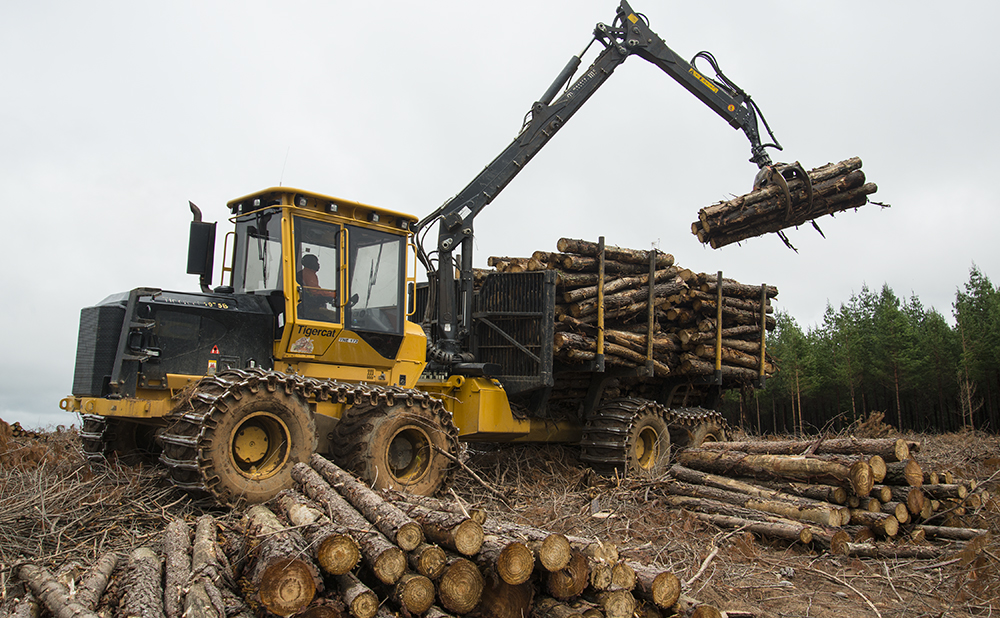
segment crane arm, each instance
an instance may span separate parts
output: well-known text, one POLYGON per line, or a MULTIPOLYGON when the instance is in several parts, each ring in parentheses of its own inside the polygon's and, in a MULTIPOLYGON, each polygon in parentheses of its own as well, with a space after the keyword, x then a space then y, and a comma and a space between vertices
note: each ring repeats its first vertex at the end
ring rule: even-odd
POLYGON ((421 249, 420 256, 429 273, 433 295, 430 309, 437 320, 437 332, 432 336, 450 362, 459 362, 460 340, 467 334, 472 302, 472 244, 474 219, 499 193, 626 59, 633 55, 643 58, 660 68, 735 128, 743 131, 751 143, 751 161, 763 169, 771 163, 765 147, 781 148, 777 143, 761 144, 757 121, 759 112, 749 96, 721 74, 711 54, 703 52, 695 57, 709 60, 719 81, 707 77, 669 48, 660 36, 652 31, 643 16, 634 12, 626 0, 621 0, 613 25, 597 24, 593 39, 581 53, 573 57, 542 97, 534 104, 522 129, 512 142, 457 195, 419 222, 416 227, 417 234, 435 222, 440 223, 436 250, 438 267, 434 268, 428 254, 421 249), (581 58, 595 40, 605 47, 586 71, 556 97, 573 76, 581 62, 581 58), (461 247, 461 264, 455 264, 453 253, 461 247), (456 265, 462 281, 456 286, 455 275, 456 265))

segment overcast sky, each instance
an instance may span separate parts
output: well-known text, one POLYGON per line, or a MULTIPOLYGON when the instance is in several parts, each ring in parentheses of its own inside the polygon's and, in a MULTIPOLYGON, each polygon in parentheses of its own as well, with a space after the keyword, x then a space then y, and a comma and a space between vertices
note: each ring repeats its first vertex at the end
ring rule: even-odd
MULTIPOLYGON (((36 427, 76 422, 57 402, 70 392, 80 308, 138 286, 195 291, 197 278, 185 274, 189 199, 225 228, 227 200, 280 183, 423 216, 461 189, 514 138, 527 111, 573 54, 585 48, 596 23, 614 21, 615 0, 543 0, 398 2, 288 1, 6 2, 0 10, 0 180, 7 264, 0 271, 4 298, 0 331, 0 418, 36 427)), ((754 97, 786 150, 773 158, 813 167, 859 155, 887 210, 872 205, 820 221, 826 240, 808 226, 788 233, 799 253, 786 249, 774 234, 717 250, 703 247, 689 230, 699 208, 749 191, 755 171, 746 139, 663 73, 638 57, 629 59, 477 220, 477 266, 491 255, 528 256, 566 236, 670 252, 682 267, 779 287, 778 304, 804 327, 817 326, 828 303, 838 306, 866 284, 877 291, 886 282, 901 298, 915 295, 950 318, 954 297, 974 262, 995 282, 1000 279, 999 212, 993 173, 1000 168, 996 28, 1000 4, 993 2, 676 2, 633 0, 633 6, 682 58, 711 50, 726 74, 754 97)))

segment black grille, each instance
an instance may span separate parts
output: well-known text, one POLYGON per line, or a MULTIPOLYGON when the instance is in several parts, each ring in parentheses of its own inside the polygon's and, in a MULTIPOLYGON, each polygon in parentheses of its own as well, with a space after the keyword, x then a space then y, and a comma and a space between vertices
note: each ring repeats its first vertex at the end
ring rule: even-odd
POLYGON ((478 362, 494 363, 502 367, 499 377, 509 395, 552 385, 552 356, 556 276, 553 270, 521 273, 493 273, 488 276, 477 294, 474 315, 474 353, 478 362))
POLYGON ((119 338, 126 309, 119 305, 101 305, 82 309, 81 313, 74 378, 72 392, 74 396, 102 397, 105 380, 111 376, 117 351, 119 338))

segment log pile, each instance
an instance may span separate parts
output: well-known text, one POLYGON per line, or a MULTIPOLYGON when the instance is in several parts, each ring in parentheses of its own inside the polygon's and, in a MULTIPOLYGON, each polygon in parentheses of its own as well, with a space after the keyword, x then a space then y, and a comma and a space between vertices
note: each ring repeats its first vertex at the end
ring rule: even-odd
POLYGON ((556 358, 572 367, 593 363, 601 352, 606 365, 647 368, 654 376, 681 375, 712 375, 718 362, 725 379, 744 383, 772 375, 777 370, 771 358, 761 354, 762 333, 775 327, 771 300, 779 293, 775 287, 746 285, 731 279, 723 279, 720 287, 717 274, 694 273, 675 264, 672 254, 604 245, 592 242, 563 238, 557 242, 557 252, 536 251, 530 258, 490 257, 488 263, 499 272, 511 273, 554 269, 557 274, 554 347, 556 358))
POLYGON ((611 618, 671 615, 698 605, 682 595, 680 580, 670 571, 622 559, 614 545, 591 538, 575 537, 492 519, 465 504, 389 491, 373 492, 325 458, 315 454, 308 464, 295 465, 296 488, 284 491, 269 504, 249 507, 244 514, 241 532, 222 526, 210 515, 203 515, 193 524, 174 518, 162 532, 160 542, 136 548, 126 560, 112 553, 100 560, 73 591, 40 566, 20 565, 16 575, 27 583, 33 594, 23 604, 37 609, 40 601, 54 616, 86 618, 99 616, 189 618, 275 616, 307 616, 311 618, 369 618, 397 616, 520 618, 524 616, 605 616, 611 618), (101 596, 111 579, 115 593, 101 596))
POLYGON ((687 510, 700 520, 725 528, 745 528, 765 537, 812 545, 835 553, 863 557, 935 559, 955 549, 955 543, 980 542, 989 535, 986 530, 963 527, 959 519, 967 507, 976 508, 990 499, 989 493, 975 483, 958 481, 947 473, 925 470, 915 458, 920 444, 899 439, 841 439, 805 441, 712 442, 680 451, 667 481, 657 482, 659 505, 687 510))
POLYGON ((774 184, 699 210, 698 219, 692 225, 692 232, 701 242, 717 248, 771 232, 777 232, 812 221, 822 216, 860 207, 870 202, 868 196, 877 191, 877 185, 866 181, 860 158, 855 157, 838 163, 830 163, 807 172, 812 184, 811 202, 803 179, 795 178, 787 182, 788 200, 782 187, 774 184))

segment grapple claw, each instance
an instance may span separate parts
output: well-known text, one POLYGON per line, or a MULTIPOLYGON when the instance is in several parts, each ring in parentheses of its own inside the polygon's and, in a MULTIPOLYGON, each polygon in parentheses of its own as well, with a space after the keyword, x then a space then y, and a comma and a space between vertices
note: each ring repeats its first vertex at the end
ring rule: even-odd
POLYGON ((798 161, 791 164, 779 163, 768 165, 760 169, 754 180, 754 190, 759 190, 775 184, 781 187, 785 199, 786 209, 786 219, 790 218, 792 213, 792 202, 788 186, 788 180, 801 179, 806 195, 806 210, 811 208, 813 200, 813 191, 811 179, 798 161))

